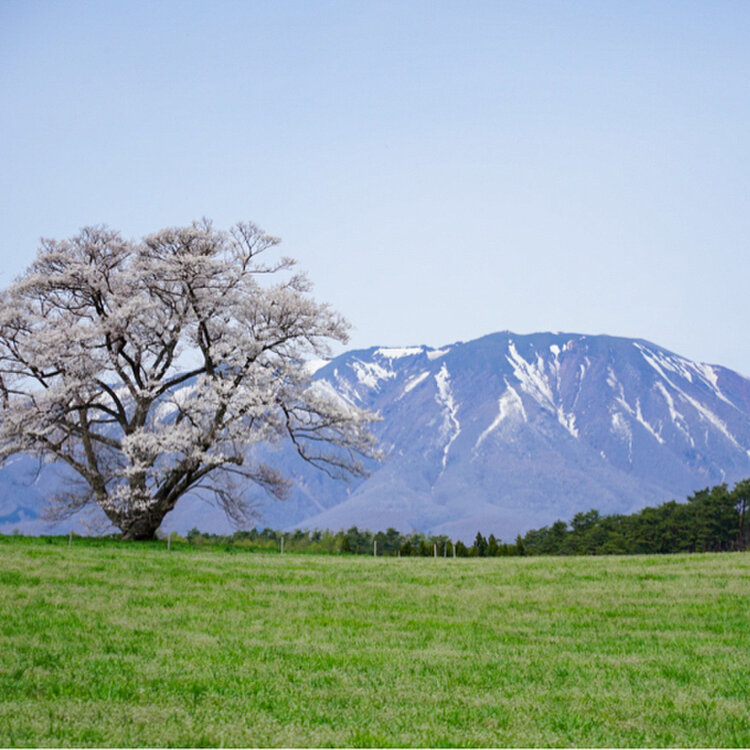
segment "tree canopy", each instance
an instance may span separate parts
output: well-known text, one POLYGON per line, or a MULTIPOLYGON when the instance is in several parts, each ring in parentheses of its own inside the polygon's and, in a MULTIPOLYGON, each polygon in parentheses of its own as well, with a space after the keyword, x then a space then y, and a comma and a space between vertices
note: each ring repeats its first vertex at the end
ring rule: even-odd
POLYGON ((597 510, 577 513, 572 520, 570 527, 563 521, 557 521, 551 526, 529 531, 519 541, 527 554, 571 555, 576 554, 646 554, 743 550, 748 547, 748 532, 746 526, 747 509, 750 498, 750 480, 744 479, 731 489, 725 484, 700 490, 688 497, 685 503, 670 501, 655 507, 647 507, 629 515, 616 514, 602 517, 597 510))
POLYGON ((272 466, 253 458, 252 445, 289 440, 303 459, 337 477, 364 474, 362 459, 377 455, 369 427, 374 417, 311 380, 304 361, 330 355, 330 341, 346 342, 348 325, 340 315, 311 298, 308 279, 293 271, 294 261, 284 257, 264 262, 279 241, 248 222, 218 232, 207 219, 186 227, 165 229, 135 242, 123 239, 117 231, 91 226, 67 241, 43 240, 36 259, 23 276, 0 295, 0 461, 22 452, 68 464, 77 480, 53 499, 56 514, 72 513, 95 502, 128 539, 152 538, 163 518, 186 492, 197 492, 216 503, 238 524, 254 515, 247 485, 255 485, 277 499, 286 496, 290 482, 272 466))

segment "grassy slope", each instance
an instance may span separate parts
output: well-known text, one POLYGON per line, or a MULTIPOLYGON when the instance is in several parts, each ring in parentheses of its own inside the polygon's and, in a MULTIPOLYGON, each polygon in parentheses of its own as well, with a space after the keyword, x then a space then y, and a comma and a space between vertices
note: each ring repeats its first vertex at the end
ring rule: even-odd
POLYGON ((750 746, 750 554, 619 558, 417 559, 235 554, 136 545, 68 546, 5 538, 0 541, 0 745, 306 745, 493 746, 544 745, 613 746, 750 746))

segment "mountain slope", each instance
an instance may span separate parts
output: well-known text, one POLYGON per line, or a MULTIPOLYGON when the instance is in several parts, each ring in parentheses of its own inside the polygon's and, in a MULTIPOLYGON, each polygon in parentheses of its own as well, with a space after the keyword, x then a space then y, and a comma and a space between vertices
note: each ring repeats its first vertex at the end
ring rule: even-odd
MULTIPOLYGON (((386 459, 371 466, 371 477, 348 485, 333 481, 306 465, 286 446, 264 449, 266 457, 294 476, 295 488, 289 501, 265 504, 263 523, 276 527, 339 528, 354 525, 380 530, 392 525, 406 531, 417 529, 471 540, 478 529, 509 540, 521 532, 596 506, 602 513, 625 512, 685 495, 705 486, 750 476, 750 381, 726 368, 693 362, 648 342, 615 337, 547 333, 520 335, 504 332, 434 350, 427 347, 379 348, 348 352, 319 368, 314 375, 319 387, 332 388, 351 403, 377 411, 383 419, 374 427, 386 459)), ((218 532, 230 529, 215 509, 188 497, 167 517, 164 528, 184 531, 194 526, 218 532)), ((30 501, 9 512, 8 469, 0 473, 0 492, 7 519, 0 518, 0 531, 14 525, 24 531, 35 504, 30 501)))

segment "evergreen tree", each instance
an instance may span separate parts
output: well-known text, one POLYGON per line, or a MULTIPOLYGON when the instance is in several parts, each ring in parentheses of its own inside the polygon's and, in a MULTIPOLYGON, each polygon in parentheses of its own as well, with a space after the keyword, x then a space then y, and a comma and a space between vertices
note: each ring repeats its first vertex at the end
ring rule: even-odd
POLYGON ((738 519, 737 549, 742 550, 747 550, 750 539, 750 520, 748 517, 750 514, 750 478, 737 483, 732 493, 733 499, 735 500, 738 519))
POLYGON ((482 557, 486 556, 488 544, 487 541, 479 531, 477 533, 472 550, 473 555, 482 557))
POLYGON ((490 557, 494 557, 498 555, 498 543, 493 533, 489 535, 486 555, 490 557))

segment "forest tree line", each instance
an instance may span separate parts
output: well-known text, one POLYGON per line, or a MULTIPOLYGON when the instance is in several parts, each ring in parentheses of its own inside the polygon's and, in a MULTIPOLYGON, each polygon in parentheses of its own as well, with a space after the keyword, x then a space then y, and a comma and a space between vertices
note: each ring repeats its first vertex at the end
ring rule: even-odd
POLYGON ((504 542, 491 533, 487 538, 479 531, 471 546, 442 535, 428 535, 417 532, 405 534, 393 528, 375 533, 355 527, 337 532, 300 530, 284 532, 268 528, 238 531, 230 536, 210 534, 193 529, 186 536, 191 544, 223 544, 254 548, 260 551, 281 550, 282 539, 285 551, 296 552, 398 556, 481 557, 539 555, 657 554, 663 553, 747 550, 750 534, 746 524, 750 502, 750 478, 737 483, 731 490, 724 484, 698 491, 681 503, 670 501, 656 507, 647 507, 633 514, 601 515, 596 509, 577 513, 569 524, 562 520, 516 537, 513 543, 504 542))

